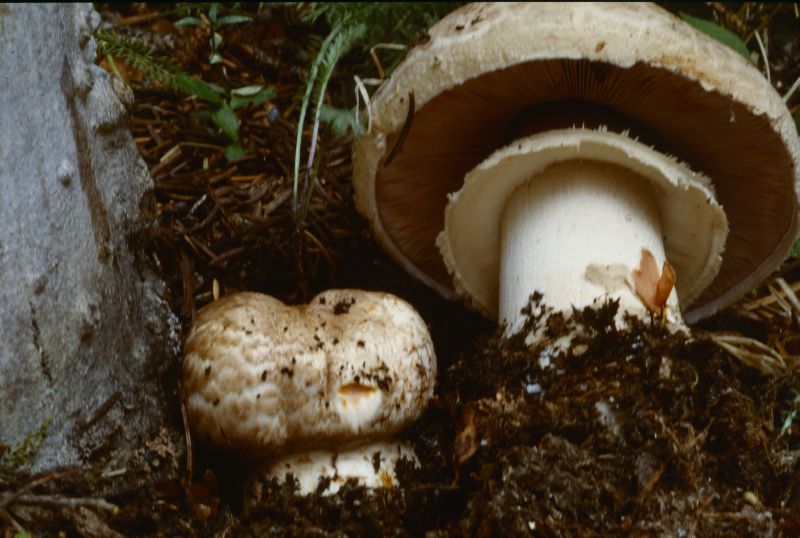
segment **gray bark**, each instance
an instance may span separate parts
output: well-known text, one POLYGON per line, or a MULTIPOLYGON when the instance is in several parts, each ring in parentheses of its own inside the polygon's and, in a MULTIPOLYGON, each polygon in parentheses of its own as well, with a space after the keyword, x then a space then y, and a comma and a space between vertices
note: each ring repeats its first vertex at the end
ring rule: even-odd
POLYGON ((125 89, 94 64, 96 49, 90 33, 98 18, 90 4, 0 4, 0 442, 13 446, 51 418, 49 430, 32 468, 36 470, 83 463, 107 455, 123 461, 165 422, 166 402, 163 374, 174 359, 177 324, 161 296, 164 286, 151 271, 143 248, 154 229, 155 205, 151 179, 129 132, 125 89))

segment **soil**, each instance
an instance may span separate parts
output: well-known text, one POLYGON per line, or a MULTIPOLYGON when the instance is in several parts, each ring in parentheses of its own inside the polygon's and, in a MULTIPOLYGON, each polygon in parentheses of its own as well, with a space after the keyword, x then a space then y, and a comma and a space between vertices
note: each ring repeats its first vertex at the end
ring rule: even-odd
MULTIPOLYGON (((240 109, 241 141, 247 157, 230 164, 223 156, 225 141, 196 113, 208 107, 201 100, 179 96, 116 62, 136 96, 131 109, 131 130, 153 178, 158 231, 149 253, 168 285, 168 299, 186 332, 198 309, 219 295, 241 290, 261 291, 295 305, 330 287, 389 291, 412 303, 430 325, 439 363, 438 394, 423 417, 406 434, 422 465, 402 464, 397 488, 370 491, 348 484, 336 495, 295 496, 293 486, 263 479, 260 499, 244 496, 245 486, 252 474, 245 464, 217 458, 185 437, 175 389, 175 421, 141 449, 141 458, 112 474, 101 465, 34 476, 18 471, 0 470, 0 521, 9 537, 22 528, 33 535, 119 536, 800 536, 800 309, 784 308, 786 293, 777 292, 777 278, 800 289, 800 260, 790 258, 772 279, 737 304, 694 328, 691 335, 667 331, 658 319, 631 321, 629 332, 614 328, 615 303, 564 315, 543 315, 539 297, 533 297, 527 326, 510 339, 488 321, 459 304, 448 302, 409 276, 383 253, 353 205, 349 151, 352 139, 321 131, 319 176, 303 219, 291 204, 297 110, 312 57, 305 46, 311 35, 325 35, 324 25, 302 23, 294 7, 262 7, 251 23, 221 27, 223 64, 209 65, 208 27, 176 28, 174 17, 159 16, 157 4, 98 5, 105 21, 141 39, 190 73, 228 88, 260 84, 275 88, 276 97, 260 106, 240 109), (767 345, 786 363, 775 376, 767 352, 731 354, 716 342, 721 334, 739 334, 767 345), (525 343, 524 333, 544 324, 547 337, 533 346, 525 343), (578 334, 561 352, 552 343, 565 334, 578 334)), ((799 28, 790 6, 776 16, 768 5, 752 4, 747 18, 739 4, 720 4, 715 8, 723 23, 741 35, 763 23, 777 34, 799 28)), ((800 74, 800 37, 770 47, 773 81, 782 80, 784 91, 800 74)), ((336 72, 330 96, 352 91, 352 73, 375 75, 364 54, 347 56, 336 72)), ((667 6, 711 19, 710 7, 667 6)), ((179 357, 166 384, 177 390, 179 357)), ((305 149, 312 135, 304 132, 305 149)))

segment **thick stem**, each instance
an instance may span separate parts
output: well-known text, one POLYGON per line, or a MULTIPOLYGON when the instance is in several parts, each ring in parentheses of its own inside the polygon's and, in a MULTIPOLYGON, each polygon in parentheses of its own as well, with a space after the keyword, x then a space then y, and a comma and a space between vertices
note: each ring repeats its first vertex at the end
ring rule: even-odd
MULTIPOLYGON (((506 322, 508 335, 514 332, 525 322, 520 310, 528 304, 530 295, 537 291, 543 293, 543 302, 556 310, 565 311, 586 306, 608 297, 620 300, 620 311, 644 317, 648 311, 626 281, 631 271, 639 267, 643 247, 654 255, 659 269, 665 258, 658 208, 653 189, 646 179, 622 167, 601 162, 574 160, 552 165, 515 190, 507 202, 502 218, 499 309, 500 320, 506 322)), ((666 306, 678 316, 677 295, 673 289, 666 306)))
MULTIPOLYGON (((370 489, 395 487, 399 484, 396 475, 396 466, 400 459, 406 459, 418 466, 419 462, 411 446, 392 439, 327 450, 322 449, 280 456, 268 464, 264 469, 266 476, 283 482, 290 473, 298 482, 298 494, 308 495, 316 491, 321 481, 326 478, 331 479, 328 487, 323 491, 322 495, 331 495, 336 493, 347 480, 354 480, 356 484, 370 489)), ((257 478, 248 487, 250 498, 257 500, 261 497, 261 483, 257 478)))

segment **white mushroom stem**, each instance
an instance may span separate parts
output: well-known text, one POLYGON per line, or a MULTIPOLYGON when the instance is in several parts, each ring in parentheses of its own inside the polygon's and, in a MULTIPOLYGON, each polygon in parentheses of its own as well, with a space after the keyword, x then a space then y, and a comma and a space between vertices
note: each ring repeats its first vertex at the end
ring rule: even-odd
MULTIPOLYGON (((322 492, 323 496, 335 494, 348 481, 352 480, 357 485, 372 489, 379 488, 389 488, 397 486, 396 467, 400 459, 406 459, 418 466, 419 462, 413 450, 410 446, 397 442, 383 440, 335 450, 318 450, 288 455, 271 462, 265 469, 265 475, 282 482, 291 474, 298 482, 298 494, 307 495, 315 492, 323 479, 327 478, 331 481, 322 492)), ((248 488, 251 498, 257 499, 261 497, 259 489, 260 482, 256 481, 248 488)))
POLYGON ((624 135, 600 129, 575 128, 548 131, 521 138, 495 152, 465 175, 462 188, 449 196, 444 229, 436 240, 444 261, 453 278, 455 288, 479 310, 507 324, 508 333, 516 332, 524 321, 520 312, 535 292, 543 293, 543 305, 565 313, 609 299, 619 300, 617 327, 624 328, 626 313, 645 319, 651 312, 662 317, 672 329, 684 328, 677 305, 695 301, 718 273, 727 233, 727 220, 706 177, 673 158, 624 135))
MULTIPOLYGON (((665 259, 659 212, 652 186, 647 179, 621 166, 589 160, 570 160, 551 165, 515 190, 506 203, 501 220, 499 308, 500 320, 506 322, 508 335, 517 332, 526 318, 520 313, 534 292, 543 293, 545 305, 560 311, 570 311, 572 307, 580 308, 610 298, 619 300, 620 312, 646 317, 647 309, 629 284, 629 272, 638 268, 643 247, 652 253, 660 268, 665 259)), ((666 305, 673 315, 679 316, 677 296, 673 288, 666 305)))

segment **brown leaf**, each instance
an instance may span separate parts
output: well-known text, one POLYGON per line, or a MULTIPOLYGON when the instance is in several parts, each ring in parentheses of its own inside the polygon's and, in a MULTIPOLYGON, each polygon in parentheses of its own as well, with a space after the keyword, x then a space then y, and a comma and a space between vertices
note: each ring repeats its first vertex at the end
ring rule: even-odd
POLYGON ((659 272, 655 257, 648 249, 642 248, 639 268, 632 272, 632 277, 635 292, 650 311, 661 316, 676 279, 676 274, 670 263, 665 259, 661 273, 659 272))
POLYGON ((662 310, 666 304, 676 281, 676 274, 671 264, 666 259, 662 267, 661 275, 656 285, 655 298, 656 305, 659 305, 662 310))
POLYGON ((476 406, 471 404, 467 405, 462 415, 460 430, 455 439, 454 444, 454 451, 456 462, 459 466, 469 459, 477 450, 478 446, 477 431, 475 426, 476 410, 476 406))

